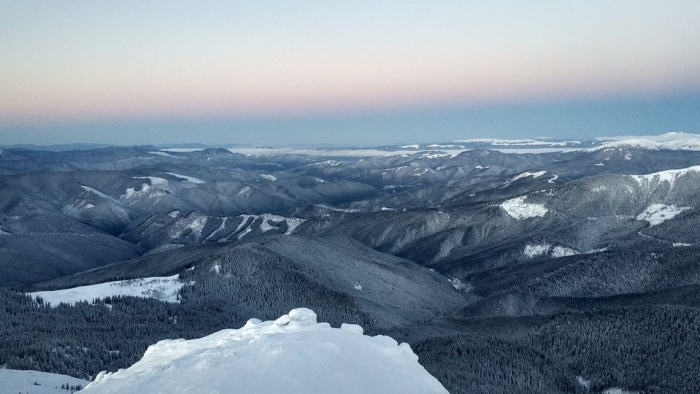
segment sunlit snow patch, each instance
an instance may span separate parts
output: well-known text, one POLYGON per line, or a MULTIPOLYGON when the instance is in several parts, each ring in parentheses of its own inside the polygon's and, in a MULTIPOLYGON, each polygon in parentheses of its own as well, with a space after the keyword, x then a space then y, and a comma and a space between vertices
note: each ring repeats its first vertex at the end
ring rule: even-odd
POLYGON ((107 297, 118 296, 130 296, 144 298, 153 298, 164 302, 175 303, 179 303, 178 294, 180 290, 185 284, 179 280, 179 274, 167 277, 152 277, 139 279, 125 280, 51 291, 44 291, 27 293, 33 298, 41 297, 44 301, 54 307, 62 303, 73 305, 77 302, 86 302, 91 303, 96 299, 103 299, 107 297))
POLYGON ((338 330, 325 323, 317 323, 316 315, 311 309, 296 309, 274 321, 263 322, 252 318, 241 329, 227 329, 199 339, 187 340, 182 339, 161 341, 147 349, 142 359, 127 369, 112 373, 101 372, 82 393, 89 394, 112 393, 255 393, 260 394, 277 393, 298 394, 330 393, 347 394, 352 393, 413 394, 448 393, 418 362, 418 358, 407 344, 399 344, 388 336, 364 336, 361 326, 344 324, 338 330))
POLYGON ((544 205, 536 203, 525 203, 526 196, 521 196, 504 201, 500 206, 507 214, 517 220, 538 217, 542 217, 549 211, 544 205))
POLYGON ((691 209, 690 207, 677 207, 674 205, 654 204, 650 206, 643 212, 637 216, 637 220, 644 220, 649 222, 650 226, 654 226, 671 219, 683 212, 683 211, 691 209))

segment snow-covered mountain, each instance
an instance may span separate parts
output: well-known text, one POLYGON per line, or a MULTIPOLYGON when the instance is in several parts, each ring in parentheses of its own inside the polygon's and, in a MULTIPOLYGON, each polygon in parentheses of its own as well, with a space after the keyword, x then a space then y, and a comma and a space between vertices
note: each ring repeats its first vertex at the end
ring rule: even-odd
MULTIPOLYGON (((251 315, 269 321, 301 305, 316 311, 320 319, 338 328, 343 322, 361 325, 368 334, 385 334, 411 345, 420 362, 451 394, 604 392, 614 386, 649 393, 700 392, 700 359, 686 355, 700 354, 700 154, 693 134, 672 133, 659 136, 576 140, 520 139, 478 139, 430 144, 416 143, 370 148, 267 149, 159 149, 155 147, 128 147, 52 152, 6 148, 0 162, 0 366, 90 378, 103 370, 114 372, 138 362, 148 346, 166 338, 200 338, 222 329, 242 326, 251 315), (640 354, 654 361, 639 363, 640 354)), ((167 365, 196 368, 202 356, 221 350, 213 345, 167 365)), ((177 344, 200 349, 205 339, 177 344)), ((320 338, 336 331, 311 330, 320 338)), ((118 371, 114 376, 142 377, 118 371)))
POLYGON ((634 136, 604 137, 597 139, 603 143, 599 147, 593 148, 598 150, 603 149, 624 147, 629 148, 658 150, 662 149, 677 150, 700 150, 700 135, 680 132, 671 132, 660 135, 634 136))
POLYGON ((318 323, 314 312, 308 309, 295 309, 273 321, 249 320, 242 328, 223 330, 203 338, 190 340, 163 340, 147 349, 142 359, 127 369, 112 373, 101 373, 80 393, 91 394, 124 393, 175 394, 207 393, 306 394, 349 393, 366 394, 438 394, 447 393, 443 386, 422 367, 408 344, 399 344, 388 336, 364 336, 362 327, 345 323, 339 328, 332 328, 328 323, 318 323))

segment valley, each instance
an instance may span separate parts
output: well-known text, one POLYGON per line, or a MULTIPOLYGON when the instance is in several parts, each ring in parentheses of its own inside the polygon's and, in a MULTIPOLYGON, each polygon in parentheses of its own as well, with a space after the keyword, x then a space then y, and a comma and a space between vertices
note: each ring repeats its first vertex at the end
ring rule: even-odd
POLYGON ((366 335, 387 335, 410 345, 422 364, 450 393, 584 393, 618 389, 636 393, 699 392, 700 308, 700 136, 673 132, 659 136, 588 140, 475 140, 358 148, 281 149, 236 147, 176 148, 145 146, 65 150, 2 148, 0 160, 0 364, 9 370, 33 370, 91 380, 102 371, 116 371, 138 362, 148 346, 162 339, 201 338, 221 330, 242 327, 251 318, 274 320, 296 308, 309 308, 336 329, 344 323, 362 326, 366 335))

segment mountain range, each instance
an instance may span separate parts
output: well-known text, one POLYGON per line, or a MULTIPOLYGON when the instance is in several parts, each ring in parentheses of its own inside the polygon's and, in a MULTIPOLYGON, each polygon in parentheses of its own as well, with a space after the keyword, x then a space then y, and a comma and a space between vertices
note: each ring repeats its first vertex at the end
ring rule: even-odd
POLYGON ((0 150, 0 321, 0 364, 10 369, 57 373, 90 380, 103 370, 113 372, 136 363, 149 345, 165 339, 206 337, 218 330, 242 327, 250 317, 271 321, 298 307, 308 308, 333 327, 356 323, 369 335, 388 335, 411 346, 421 364, 451 393, 581 393, 598 392, 699 393, 700 301, 700 135, 671 133, 660 136, 624 137, 577 141, 484 139, 377 147, 300 149, 176 147, 86 147, 70 150, 7 147, 0 150))

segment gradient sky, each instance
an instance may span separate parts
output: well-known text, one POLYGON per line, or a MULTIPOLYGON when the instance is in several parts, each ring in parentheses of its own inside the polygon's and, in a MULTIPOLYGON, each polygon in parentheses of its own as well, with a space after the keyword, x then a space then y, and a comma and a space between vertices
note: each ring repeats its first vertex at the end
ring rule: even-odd
POLYGON ((662 133, 668 131, 700 132, 700 0, 480 1, 280 1, 67 1, 0 0, 0 144, 93 142, 127 144, 188 142, 278 145, 323 143, 360 145, 407 142, 442 141, 475 137, 587 137, 596 135, 662 133))

